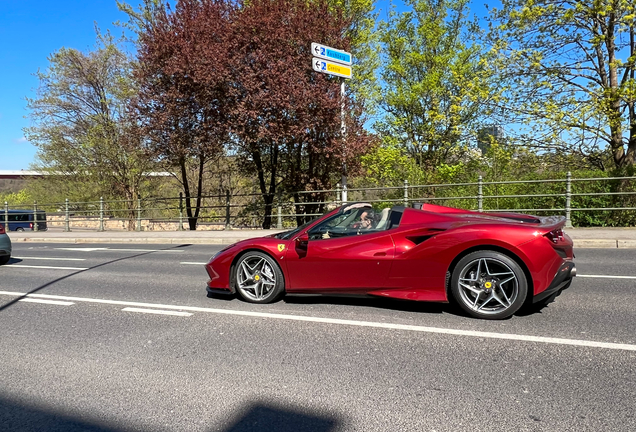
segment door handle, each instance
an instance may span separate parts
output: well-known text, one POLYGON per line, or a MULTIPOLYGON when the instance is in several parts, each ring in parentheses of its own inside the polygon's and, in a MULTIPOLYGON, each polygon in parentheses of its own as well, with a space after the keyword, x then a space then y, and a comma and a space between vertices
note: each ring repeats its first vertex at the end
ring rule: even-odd
POLYGON ((378 252, 374 254, 374 257, 383 257, 387 255, 386 252, 378 252))

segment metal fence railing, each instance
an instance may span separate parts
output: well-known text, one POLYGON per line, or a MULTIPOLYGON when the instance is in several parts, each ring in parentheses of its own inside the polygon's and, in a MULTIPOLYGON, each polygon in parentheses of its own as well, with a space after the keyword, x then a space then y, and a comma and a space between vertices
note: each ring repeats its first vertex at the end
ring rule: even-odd
MULTIPOLYGON (((396 205, 410 206, 414 203, 432 203, 487 212, 518 212, 566 215, 566 226, 636 226, 636 177, 573 178, 569 172, 565 178, 498 181, 483 181, 480 175, 477 182, 440 184, 411 185, 405 180, 402 186, 334 189, 295 192, 274 197, 265 197, 261 194, 223 194, 202 196, 196 221, 196 229, 258 228, 268 219, 272 228, 288 228, 319 215, 329 208, 342 204, 345 196, 347 202, 364 201, 380 208, 396 205)), ((193 213, 197 198, 178 197, 150 197, 133 200, 105 200, 78 202, 34 203, 26 209, 24 204, 4 203, 4 209, 0 211, 0 221, 8 230, 23 229, 34 229, 60 228, 65 231, 78 230, 189 230, 188 206, 193 213), (46 223, 32 223, 46 213, 46 223)))

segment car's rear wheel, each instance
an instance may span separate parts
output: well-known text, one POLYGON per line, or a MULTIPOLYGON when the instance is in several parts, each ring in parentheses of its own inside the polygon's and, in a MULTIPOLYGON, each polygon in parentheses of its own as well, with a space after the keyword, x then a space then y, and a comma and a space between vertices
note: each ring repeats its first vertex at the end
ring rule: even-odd
POLYGON ((485 319, 501 319, 506 318, 517 312, 526 300, 528 289, 527 279, 521 267, 513 259, 499 252, 491 251, 476 251, 462 258, 455 267, 452 275, 451 284, 452 295, 460 307, 469 314, 475 317, 485 319))
POLYGON ((284 277, 281 270, 275 261, 267 254, 255 251, 250 251, 240 257, 234 268, 233 280, 236 290, 240 297, 249 302, 256 303, 268 303, 273 302, 280 298, 284 292, 284 277))
POLYGON ((3 256, 1 257, 0 258, 0 265, 3 265, 8 263, 10 259, 10 256, 3 256))
POLYGON ((23 232, 24 230, 24 228, 20 227, 16 228, 16 231, 19 232, 23 232))

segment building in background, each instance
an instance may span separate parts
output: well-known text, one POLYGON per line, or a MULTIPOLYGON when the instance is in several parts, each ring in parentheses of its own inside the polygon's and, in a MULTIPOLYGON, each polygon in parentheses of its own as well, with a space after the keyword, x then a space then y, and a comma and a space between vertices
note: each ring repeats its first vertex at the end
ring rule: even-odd
POLYGON ((496 142, 503 145, 505 139, 504 132, 503 128, 498 125, 494 124, 483 127, 478 131, 477 138, 477 146, 481 151, 482 155, 486 153, 490 148, 492 142, 496 142))

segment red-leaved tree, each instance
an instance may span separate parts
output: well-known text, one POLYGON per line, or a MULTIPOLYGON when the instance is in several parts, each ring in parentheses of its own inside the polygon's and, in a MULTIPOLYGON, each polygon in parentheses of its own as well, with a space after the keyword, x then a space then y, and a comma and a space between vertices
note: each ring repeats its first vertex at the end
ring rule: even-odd
MULTIPOLYGON (((325 0, 251 0, 243 3, 237 12, 233 25, 230 46, 233 83, 230 87, 231 103, 230 115, 232 129, 240 162, 247 168, 256 171, 259 188, 265 203, 263 227, 270 228, 273 203, 279 191, 309 191, 332 187, 339 176, 344 162, 352 173, 358 168, 358 156, 367 150, 369 138, 362 128, 358 109, 350 99, 346 99, 346 118, 347 126, 346 142, 341 133, 341 108, 340 79, 314 72, 311 66, 311 43, 315 42, 343 49, 349 49, 349 41, 343 36, 349 23, 342 15, 335 12, 325 0)), ((297 207, 297 213, 309 213, 321 210, 312 202, 319 201, 315 194, 294 194, 295 203, 308 203, 297 207)), ((305 221, 301 215, 297 223, 305 221)))
POLYGON ((230 82, 228 63, 228 45, 231 35, 231 21, 234 7, 229 1, 215 0, 180 0, 173 11, 168 5, 154 11, 151 21, 139 34, 138 59, 135 75, 139 88, 139 94, 133 106, 147 135, 145 145, 151 154, 168 165, 177 168, 184 191, 187 216, 191 230, 196 229, 203 193, 203 176, 207 161, 219 154, 228 140, 229 132, 227 95, 230 82), (196 173, 194 183, 188 178, 189 167, 193 167, 196 173))

